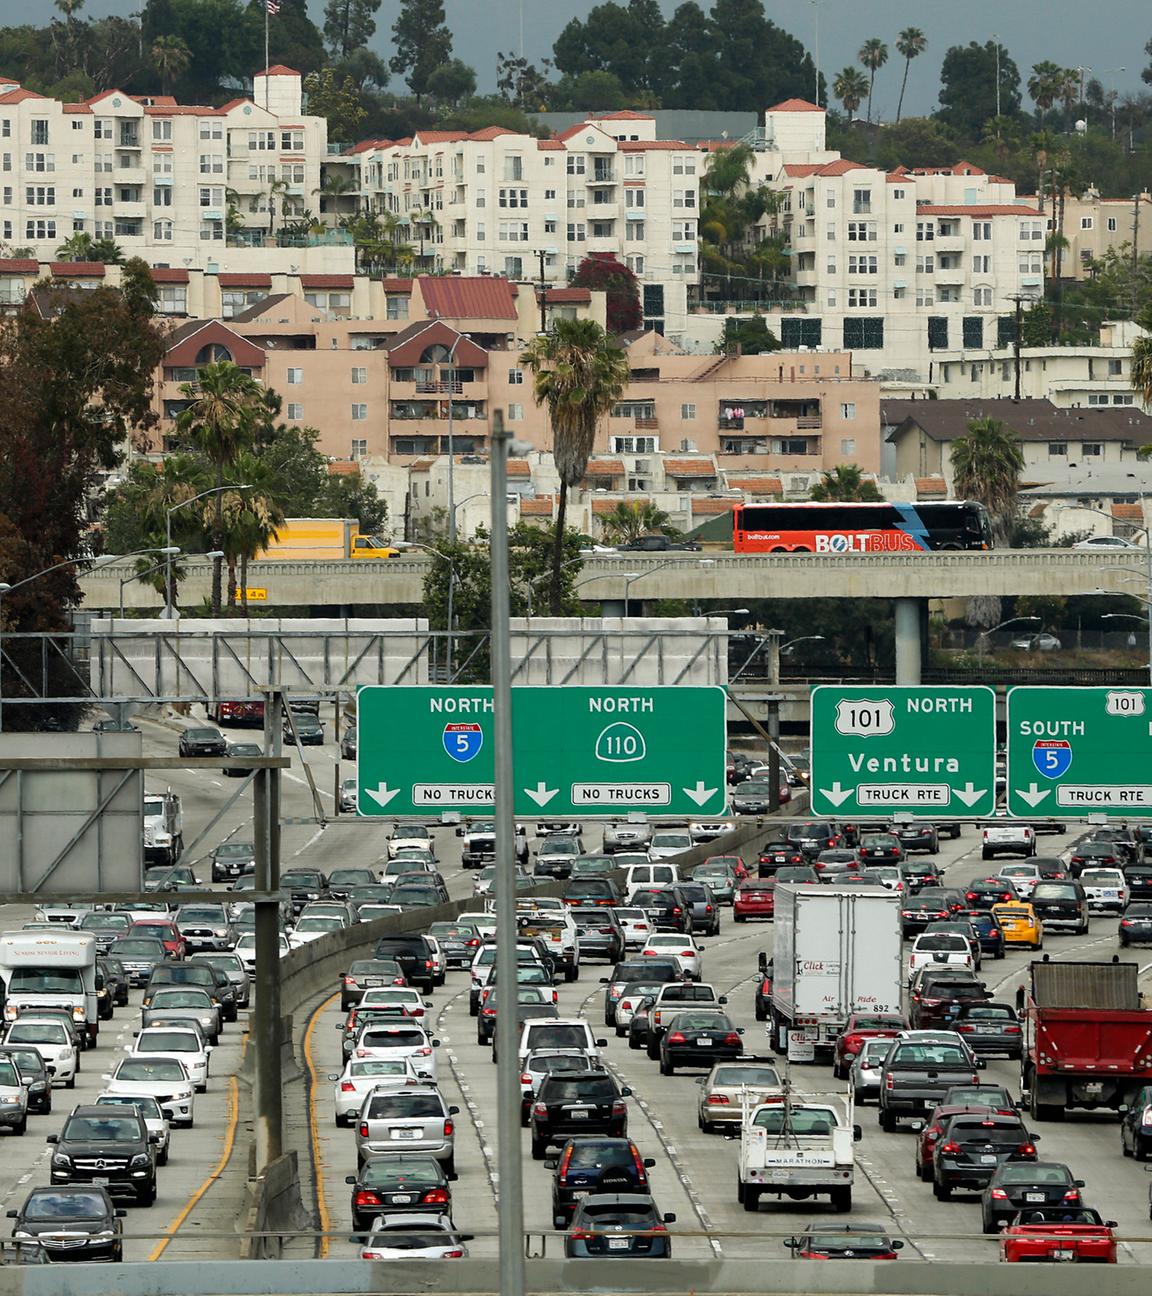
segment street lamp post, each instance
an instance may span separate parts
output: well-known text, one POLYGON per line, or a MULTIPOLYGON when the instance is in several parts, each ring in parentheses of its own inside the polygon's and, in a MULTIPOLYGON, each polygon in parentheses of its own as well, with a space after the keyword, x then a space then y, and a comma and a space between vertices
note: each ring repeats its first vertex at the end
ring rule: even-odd
MULTIPOLYGON (((671 559, 653 565, 647 568, 642 572, 633 575, 625 581, 624 606, 624 617, 628 617, 630 601, 630 588, 633 583, 669 566, 677 565, 682 559, 671 559)), ((702 567, 714 565, 714 560, 708 559, 700 559, 698 565, 702 567)))
MULTIPOLYGON (((170 559, 167 555, 163 560, 139 572, 136 572, 119 580, 119 619, 125 619, 125 598, 124 593, 126 585, 136 580, 140 580, 166 567, 170 559)), ((207 560, 214 560, 225 556, 222 550, 213 550, 197 556, 207 560)), ((173 556, 180 554, 182 550, 176 546, 173 556)))
MULTIPOLYGON (((533 592, 536 586, 550 579, 554 575, 551 569, 535 577, 529 579, 526 586, 527 590, 527 618, 531 619, 533 612, 534 597, 533 592)), ((560 565, 560 570, 585 562, 583 553, 581 556, 567 560, 560 565)))
POLYGON ((977 637, 978 656, 982 665, 984 656, 984 647, 986 638, 996 631, 1010 625, 1018 623, 1039 623, 1042 619, 1038 616, 1022 616, 1010 618, 988 629, 981 631, 977 637))
MULTIPOLYGON (((166 510, 166 551, 173 552, 171 533, 171 520, 174 513, 204 498, 230 491, 243 491, 253 489, 251 484, 227 485, 211 488, 180 502, 166 510)), ((163 613, 165 619, 177 618, 179 614, 175 604, 172 581, 172 565, 170 558, 166 565, 165 588, 165 607, 163 613)))
POLYGON ((432 546, 413 541, 392 541, 392 547, 402 551, 418 549, 442 560, 448 565, 449 571, 447 610, 446 616, 448 636, 446 658, 448 681, 453 679, 454 643, 454 592, 458 579, 455 561, 450 555, 432 546))

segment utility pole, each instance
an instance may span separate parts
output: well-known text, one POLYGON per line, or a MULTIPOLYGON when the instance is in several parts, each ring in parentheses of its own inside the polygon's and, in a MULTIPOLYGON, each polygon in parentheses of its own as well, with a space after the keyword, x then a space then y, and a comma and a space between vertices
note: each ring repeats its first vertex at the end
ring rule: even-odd
POLYGON ((1133 225, 1131 283, 1131 315, 1134 320, 1137 312, 1137 284, 1139 268, 1138 238, 1140 214, 1140 193, 1133 195, 1133 225))
POLYGON ((538 301, 540 316, 540 330, 542 334, 547 332, 547 320, 546 299, 547 285, 545 271, 545 264, 546 254, 545 250, 541 249, 536 252, 539 263, 539 278, 538 301))
MULTIPOLYGON (((254 780, 256 962, 251 1030, 255 1064, 255 1129, 257 1174, 282 1154, 282 1027, 279 948, 280 932, 280 793, 281 771, 277 769, 257 769, 254 780)), ((284 693, 276 686, 265 693, 264 753, 278 757, 281 752, 281 727, 285 702, 284 693)))
POLYGON ((1024 294, 1010 294, 1008 299, 1015 303, 1015 326, 1013 346, 1014 360, 1014 402, 1019 403, 1021 399, 1021 356, 1022 334, 1023 303, 1026 298, 1024 294))

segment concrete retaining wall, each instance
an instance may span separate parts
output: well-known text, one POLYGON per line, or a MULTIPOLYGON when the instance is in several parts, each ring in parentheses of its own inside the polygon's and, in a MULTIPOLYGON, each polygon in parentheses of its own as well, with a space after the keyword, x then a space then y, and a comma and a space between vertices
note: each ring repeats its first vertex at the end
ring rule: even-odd
POLYGON ((249 1178, 246 1231, 242 1240, 241 1258, 262 1260, 279 1259, 283 1252, 283 1235, 306 1228, 309 1223, 301 1198, 297 1155, 293 1150, 271 1162, 262 1176, 249 1178))

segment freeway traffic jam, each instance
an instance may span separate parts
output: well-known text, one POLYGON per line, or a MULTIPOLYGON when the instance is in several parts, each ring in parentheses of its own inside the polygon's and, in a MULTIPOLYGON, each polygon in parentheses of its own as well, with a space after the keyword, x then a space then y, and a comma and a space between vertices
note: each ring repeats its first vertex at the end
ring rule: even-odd
MULTIPOLYGON (((489 823, 334 816, 356 748, 356 730, 334 733, 315 716, 319 741, 293 746, 283 794, 282 956, 305 959, 310 941, 401 911, 459 903, 415 932, 368 937, 297 1021, 296 1053, 309 1080, 284 1092, 306 1200, 324 1237, 293 1240, 285 1253, 384 1260, 496 1254, 495 1057, 514 1049, 519 1070, 527 1230, 547 1256, 705 1257, 854 1258, 1141 1262, 1151 1199, 1141 1163, 1152 1151, 1152 1012, 1143 1006, 1141 944, 1152 939, 1152 825, 782 818, 747 840, 748 816, 654 820, 521 819, 516 833, 517 978, 510 990, 495 980, 494 840, 489 823), (314 783, 327 806, 327 827, 309 823, 314 783)), ((228 780, 203 771, 175 771, 147 794, 148 901, 133 906, 6 908, 0 946, 5 1021, 0 1041, 0 1119, 22 1139, 0 1176, 14 1241, 41 1260, 178 1258, 192 1226, 233 1210, 227 1152, 254 966, 252 818, 242 798, 224 810, 228 780), (180 893, 217 891, 213 904, 180 893)), ((195 717, 162 725, 142 720, 145 752, 231 754, 247 740, 195 717)), ((730 803, 751 805, 772 766, 754 753, 729 758, 730 803)), ((784 757, 780 792, 803 815, 807 764, 784 757)))

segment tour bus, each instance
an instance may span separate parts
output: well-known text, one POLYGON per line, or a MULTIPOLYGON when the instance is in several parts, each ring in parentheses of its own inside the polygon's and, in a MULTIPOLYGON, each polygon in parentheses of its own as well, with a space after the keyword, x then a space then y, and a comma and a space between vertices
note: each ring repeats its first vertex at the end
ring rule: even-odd
POLYGON ((985 506, 973 501, 854 502, 740 503, 733 509, 733 540, 736 553, 868 553, 949 550, 990 550, 993 546, 990 520, 985 506))

